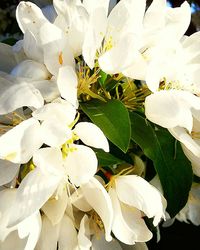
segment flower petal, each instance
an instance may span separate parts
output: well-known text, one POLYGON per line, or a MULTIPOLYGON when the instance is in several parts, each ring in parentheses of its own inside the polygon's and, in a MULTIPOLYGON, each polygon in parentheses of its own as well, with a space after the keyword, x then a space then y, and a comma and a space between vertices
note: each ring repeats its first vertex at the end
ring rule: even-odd
POLYGON ((48 147, 37 150, 33 156, 33 162, 42 173, 47 175, 52 174, 56 177, 60 177, 61 178, 63 173, 62 160, 62 154, 60 149, 59 148, 54 148, 48 147))
POLYGON ((35 61, 29 60, 25 60, 23 61, 15 67, 13 69, 10 74, 16 77, 29 78, 30 78, 33 80, 44 80, 49 78, 50 77, 50 73, 47 70, 44 64, 39 63, 35 61))
POLYGON ((13 51, 13 50, 12 46, 6 45, 8 44, 0 43, 0 58, 1 56, 0 67, 1 71, 3 71, 9 73, 19 62, 23 60, 23 57, 25 57, 25 55, 22 56, 20 52, 18 53, 13 51))
POLYGON ((109 242, 105 240, 105 239, 104 235, 100 235, 98 238, 94 236, 92 238, 92 250, 101 250, 101 249, 105 250, 109 250, 113 249, 118 250, 123 250, 120 245, 118 241, 116 240, 118 239, 111 239, 113 240, 109 242))
POLYGON ((77 101, 78 103, 77 96, 77 89, 78 81, 77 76, 73 68, 69 66, 64 66, 66 67, 61 67, 59 70, 57 82, 58 88, 60 92, 62 97, 69 102, 75 107, 77 106, 77 101))
POLYGON ((97 160, 96 155, 92 149, 88 147, 81 145, 76 145, 74 144, 73 146, 75 150, 71 152, 69 152, 64 162, 64 167, 65 165, 70 180, 74 185, 79 186, 86 183, 93 177, 96 172, 97 168, 97 160))
POLYGON ((89 248, 93 245, 92 244, 90 240, 90 230, 89 226, 90 222, 88 216, 85 214, 81 221, 80 226, 79 232, 78 233, 78 237, 79 249, 82 250, 91 249, 89 248))
POLYGON ((111 231, 113 219, 113 210, 110 198, 107 192, 99 181, 94 178, 92 178, 89 182, 81 186, 82 191, 85 197, 85 198, 90 205, 97 213, 100 217, 104 225, 105 233, 105 237, 107 241, 111 241, 112 239, 111 235, 111 231))
POLYGON ((59 236, 58 242, 60 250, 61 249, 65 249, 74 250, 78 248, 78 243, 77 232, 73 222, 67 215, 64 215, 63 220, 62 218, 61 224, 59 236))
POLYGON ((59 68, 67 65, 73 67, 74 67, 74 58, 71 50, 69 44, 67 37, 64 35, 63 31, 54 25, 49 23, 45 23, 40 29, 40 37, 44 52, 44 62, 47 68, 51 74, 57 76, 59 71, 59 68))
POLYGON ((53 119, 55 119, 61 122, 63 122, 63 124, 69 125, 74 121, 76 113, 76 109, 69 103, 65 101, 61 103, 51 103, 47 104, 40 109, 37 110, 32 113, 32 116, 39 120, 43 120, 41 121, 48 120, 50 116, 53 119))
POLYGON ((153 221, 153 225, 157 226, 163 216, 164 219, 164 210, 166 207, 166 202, 162 195, 155 187, 150 184, 145 180, 138 176, 130 175, 128 176, 121 176, 117 178, 116 178, 115 182, 116 186, 116 192, 120 201, 130 206, 132 206, 142 211, 150 218, 155 217, 153 221), (130 194, 130 189, 132 193, 132 195, 130 195, 130 194))
POLYGON ((23 240, 19 238, 17 231, 16 230, 12 232, 11 232, 5 240, 6 241, 1 242, 1 249, 6 250, 14 249, 16 250, 20 250, 25 249, 26 243, 26 239, 23 239, 23 240))
POLYGON ((15 176, 16 176, 20 166, 19 164, 15 164, 9 161, 4 160, 0 160, 0 186, 4 185, 12 181, 15 176))
POLYGON ((135 45, 135 36, 131 34, 125 34, 125 35, 121 37, 121 38, 116 45, 112 45, 114 46, 109 50, 99 57, 99 64, 101 69, 105 72, 111 74, 120 73, 128 67, 133 63, 136 55, 134 51, 135 45), (129 53, 130 49, 134 53, 129 53))
POLYGON ((33 107, 37 109, 43 106, 44 101, 39 91, 32 85, 28 83, 27 83, 23 80, 18 80, 17 78, 13 78, 12 80, 0 76, 0 114, 5 114, 13 111, 19 108, 24 106, 28 106, 33 107))
POLYGON ((44 215, 42 218, 42 229, 39 241, 38 242, 36 248, 36 250, 54 250, 58 247, 57 246, 59 231, 59 225, 53 226, 48 218, 44 215))
POLYGON ((56 82, 53 80, 44 80, 40 81, 33 81, 32 84, 35 88, 39 90, 42 96, 47 103, 52 101, 59 97, 60 95, 56 82))
POLYGON ((35 60, 41 63, 43 63, 43 51, 41 45, 39 40, 38 42, 38 38, 37 38, 28 30, 26 30, 24 34, 23 45, 23 49, 28 58, 35 60))
POLYGON ((71 139, 72 135, 72 133, 71 129, 69 129, 67 125, 59 122, 58 120, 49 118, 50 119, 43 121, 41 127, 41 135, 43 142, 47 145, 51 147, 61 147, 67 140, 71 139))
POLYGON ((117 194, 115 190, 111 188, 109 191, 109 194, 111 198, 113 207, 114 215, 112 230, 116 237, 122 242, 126 244, 131 245, 135 244, 136 241, 146 241, 150 240, 153 236, 151 232, 147 227, 143 219, 142 220, 141 212, 138 210, 121 203, 118 199, 117 194))
POLYGON ((80 210, 84 212, 88 212, 88 211, 92 210, 92 208, 85 198, 81 189, 82 188, 80 188, 76 190, 70 197, 71 202, 73 205, 74 206, 80 210))
POLYGON ((92 147, 99 148, 103 149, 105 152, 109 152, 109 145, 107 140, 105 136, 98 126, 97 128, 95 124, 88 122, 79 122, 75 127, 73 131, 74 131, 83 142, 85 144, 92 147))
POLYGON ((25 247, 24 250, 34 250, 37 242, 39 238, 41 230, 41 217, 39 211, 27 218, 18 225, 18 233, 20 238, 24 238, 28 236, 27 242, 25 247))
POLYGON ((41 208, 44 204, 52 195, 56 189, 60 180, 60 176, 51 175, 47 173, 47 174, 42 173, 40 169, 38 168, 37 168, 33 170, 23 179, 17 191, 16 199, 12 207, 12 213, 9 219, 9 227, 15 225, 19 223, 32 214, 41 208))
POLYGON ((193 125, 193 121, 191 107, 200 110, 200 102, 199 98, 189 92, 185 91, 177 90, 166 90, 168 91, 163 90, 155 93, 149 96, 145 100, 145 113, 147 118, 151 121, 157 124, 166 128, 172 128, 178 126, 186 128, 190 133, 193 125))
POLYGON ((41 147, 43 143, 41 139, 40 128, 40 124, 36 119, 32 118, 29 119, 22 122, 18 125, 4 134, 0 137, 0 146, 1 150, 0 154, 0 158, 8 160, 15 163, 27 163, 31 158, 35 151, 41 147), (15 143, 12 142, 15 141, 15 143))
POLYGON ((51 222, 53 226, 59 223, 60 223, 61 220, 65 212, 67 205, 68 201, 68 197, 66 191, 67 190, 63 190, 63 191, 62 195, 59 195, 57 199, 51 199, 46 202, 42 208, 43 211, 51 222))
POLYGON ((184 144, 186 148, 192 152, 196 157, 200 157, 200 145, 193 139, 191 135, 189 135, 187 131, 184 128, 180 127, 175 127, 170 129, 169 128, 169 132, 178 140, 183 144, 184 144))
POLYGON ((40 8, 36 5, 34 3, 21 1, 18 5, 16 11, 16 18, 19 26, 22 32, 25 33, 26 30, 28 30, 35 35, 38 34, 40 28, 43 23, 48 21, 44 16, 40 8))

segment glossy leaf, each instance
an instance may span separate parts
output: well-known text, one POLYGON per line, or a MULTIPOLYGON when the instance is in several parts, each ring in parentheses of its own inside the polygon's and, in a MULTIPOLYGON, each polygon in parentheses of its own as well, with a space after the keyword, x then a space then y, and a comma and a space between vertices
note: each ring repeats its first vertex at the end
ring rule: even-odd
POLYGON ((112 165, 124 163, 125 161, 109 153, 107 153, 104 151, 100 149, 93 149, 95 152, 97 156, 98 160, 98 164, 101 166, 112 166, 112 165))
POLYGON ((90 118, 92 122, 98 126, 103 132, 109 140, 124 152, 126 152, 128 148, 130 140, 131 132, 131 128, 130 123, 129 114, 126 108, 121 101, 117 100, 111 100, 105 103, 98 100, 92 100, 91 102, 85 103, 80 104, 81 107, 84 113, 90 118))
POLYGON ((162 186, 164 193, 164 195, 167 200, 167 210, 171 217, 175 216, 179 211, 183 208, 187 201, 189 192, 192 182, 192 171, 191 164, 185 156, 183 152, 179 142, 176 141, 167 130, 159 127, 156 127, 146 119, 140 115, 133 112, 130 116, 132 128, 132 133, 131 137, 133 141, 137 143, 142 149, 145 155, 152 160, 157 173, 158 173, 162 186))

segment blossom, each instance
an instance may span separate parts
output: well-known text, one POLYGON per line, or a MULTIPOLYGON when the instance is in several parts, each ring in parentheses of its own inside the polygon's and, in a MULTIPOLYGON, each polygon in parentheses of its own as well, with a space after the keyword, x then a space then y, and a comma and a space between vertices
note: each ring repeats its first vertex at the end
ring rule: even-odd
POLYGON ((0 240, 2 241, 1 246, 4 249, 8 249, 13 248, 13 243, 17 245, 20 249, 31 250, 35 249, 35 246, 38 240, 40 234, 41 226, 41 220, 39 212, 37 211, 33 214, 26 218, 24 220, 12 227, 8 227, 8 223, 11 211, 12 206, 14 203, 15 198, 16 194, 16 189, 5 189, 0 192, 1 199, 3 199, 5 203, 1 203, 0 210, 1 217, 0 218, 1 225, 0 228, 0 240), (16 237, 17 232, 16 231, 17 229, 19 238, 16 237))
MULTIPOLYGON (((142 15, 143 20, 141 28, 137 30, 137 27, 133 26, 137 35, 137 40, 138 40, 136 48, 137 56, 130 66, 123 71, 123 74, 134 79, 145 80, 149 88, 152 90, 152 84, 156 85, 157 81, 160 76, 164 77, 167 71, 170 77, 170 69, 172 72, 180 70, 181 72, 181 67, 176 67, 176 69, 172 66, 175 61, 177 62, 181 60, 180 55, 182 55, 180 52, 180 42, 190 23, 191 15, 189 3, 185 2, 178 8, 169 8, 167 5, 167 1, 159 0, 154 0, 145 13, 143 8, 144 17, 142 15), (170 68, 168 71, 168 67, 170 68)), ((185 61, 181 61, 181 65, 183 65, 185 61)))
POLYGON ((76 186, 86 184, 97 171, 97 159, 93 150, 86 146, 73 143, 80 138, 84 143, 90 146, 102 148, 107 152, 109 149, 107 140, 98 127, 93 124, 81 122, 76 125, 72 131, 69 127, 69 125, 73 120, 73 106, 66 115, 66 103, 52 103, 46 105, 41 109, 33 113, 33 116, 43 120, 41 127, 42 130, 41 141, 52 147, 47 147, 39 149, 33 154, 33 164, 37 167, 30 172, 22 181, 18 189, 16 199, 17 213, 13 214, 13 218, 10 220, 10 224, 16 224, 41 207, 57 190, 58 194, 62 188, 70 182, 76 186), (57 122, 57 126, 55 131, 55 122, 57 122), (28 205, 30 209, 26 209, 28 205))
POLYGON ((141 177, 132 175, 127 176, 111 177, 111 183, 109 183, 110 187, 108 192, 111 198, 114 210, 114 217, 112 229, 113 232, 118 239, 123 242, 130 245, 135 244, 135 242, 143 242, 147 241, 151 239, 152 235, 145 224, 144 220, 142 218, 142 211, 147 217, 151 218, 155 216, 153 223, 156 227, 161 219, 164 218, 164 210, 166 206, 166 203, 164 199, 157 189, 152 186, 141 177), (129 195, 130 190, 132 190, 132 196, 129 195), (135 227, 132 221, 135 221, 135 227), (154 202, 151 201, 154 200, 154 202))
POLYGON ((176 215, 176 219, 177 219, 182 222, 190 223, 190 222, 197 226, 199 226, 200 225, 199 210, 200 208, 199 197, 200 192, 199 194, 200 189, 199 188, 199 184, 195 183, 193 183, 189 195, 188 200, 184 208, 176 215))

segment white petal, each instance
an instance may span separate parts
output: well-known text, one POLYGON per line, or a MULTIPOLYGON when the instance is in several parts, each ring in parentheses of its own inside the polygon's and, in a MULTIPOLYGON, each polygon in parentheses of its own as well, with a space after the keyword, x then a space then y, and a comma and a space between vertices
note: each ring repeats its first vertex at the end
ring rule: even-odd
POLYGON ((130 206, 136 207, 138 209, 142 211, 150 218, 155 217, 153 222, 156 227, 158 223, 159 223, 162 217, 164 218, 164 210, 166 207, 166 202, 163 197, 159 191, 145 180, 142 178, 138 176, 130 175, 132 176, 121 176, 117 178, 116 178, 115 182, 116 186, 116 192, 120 201, 130 206), (131 191, 132 195, 129 195, 131 191), (165 202, 163 205, 164 200, 165 202))
POLYGON ((131 65, 134 61, 136 55, 134 50, 135 44, 134 45, 135 36, 131 34, 127 34, 122 37, 116 45, 114 44, 112 48, 99 57, 99 64, 101 69, 105 72, 111 74, 119 73, 121 72, 131 65), (131 49, 132 53, 129 53, 131 49))
POLYGON ((184 144, 181 144, 183 151, 187 158, 191 161, 192 165, 192 167, 194 174, 200 177, 200 157, 198 157, 191 152, 184 144))
POLYGON ((71 103, 75 108, 77 104, 77 89, 78 81, 77 76, 73 68, 69 66, 64 66, 66 67, 61 67, 59 70, 57 82, 59 90, 61 94, 61 96, 71 103))
POLYGON ((70 218, 66 215, 64 215, 63 220, 62 218, 60 230, 58 243, 59 245, 59 250, 69 249, 70 250, 78 250, 78 243, 77 232, 75 228, 74 224, 70 218))
POLYGON ((63 173, 62 162, 62 154, 60 149, 56 148, 46 147, 47 148, 42 148, 37 151, 33 156, 33 162, 43 173, 44 174, 52 174, 56 177, 61 177, 63 173))
POLYGON ((25 33, 26 30, 28 30, 34 34, 38 34, 39 30, 41 26, 44 22, 48 22, 46 18, 44 16, 40 8, 36 5, 30 2, 27 2, 21 1, 17 7, 16 12, 16 16, 18 24, 23 33, 25 33))
POLYGON ((73 148, 75 149, 71 152, 69 152, 64 162, 65 167, 69 176, 70 181, 74 184, 74 185, 79 186, 82 184, 86 183, 93 177, 97 170, 97 160, 96 155, 92 149, 88 147, 81 145, 75 145, 74 143, 73 148))
POLYGON ((45 144, 51 147, 59 147, 61 146, 68 140, 72 137, 72 133, 71 129, 69 129, 67 125, 59 122, 58 120, 49 118, 50 119, 43 121, 41 127, 42 139, 45 144))
POLYGON ((185 145, 185 147, 191 151, 196 157, 200 157, 200 145, 193 139, 191 135, 189 135, 187 131, 183 128, 179 127, 175 127, 169 130, 169 132, 178 140, 185 145))
POLYGON ((172 128, 178 126, 184 127, 191 132, 193 124, 192 114, 189 106, 193 106, 199 108, 200 100, 195 96, 188 92, 184 91, 168 90, 170 91, 160 91, 153 94, 149 96, 145 99, 145 113, 147 118, 151 121, 157 124, 166 128, 172 128))
POLYGON ((39 62, 43 63, 43 51, 40 42, 29 30, 26 30, 24 34, 23 45, 23 47, 24 51, 28 58, 35 60, 39 62))
POLYGON ((141 54, 136 51, 135 52, 135 58, 134 62, 122 72, 125 76, 135 79, 140 80, 145 80, 147 67, 147 62, 141 54))
POLYGON ((0 160, 0 186, 4 185, 12 181, 13 179, 17 174, 20 166, 19 164, 15 164, 9 161, 4 160, 0 160))
POLYGON ((56 76, 58 75, 59 69, 60 67, 68 65, 72 67, 74 67, 74 58, 72 52, 70 48, 69 43, 66 37, 61 30, 54 25, 52 24, 47 23, 42 26, 40 30, 40 35, 44 51, 44 62, 49 72, 56 76))
POLYGON ((55 225, 58 224, 61 220, 63 216, 67 206, 68 201, 68 197, 66 191, 67 190, 63 190, 63 191, 62 195, 59 195, 57 199, 51 199, 45 203, 43 207, 42 208, 43 211, 51 222, 53 224, 51 225, 55 225))
POLYGON ((109 250, 113 249, 118 250, 123 250, 120 245, 118 241, 115 239, 111 239, 113 240, 109 242, 105 240, 105 239, 104 235, 100 235, 98 238, 94 235, 92 239, 92 246, 91 250, 109 250))
POLYGON ((44 101, 39 91, 30 84, 27 83, 23 80, 17 80, 17 78, 12 80, 12 81, 2 77, 0 77, 0 114, 5 114, 13 111, 20 107, 27 106, 33 107, 37 109, 43 106, 44 101))
MULTIPOLYGON (((121 203, 120 202, 114 189, 110 189, 109 194, 111 198, 113 207, 114 215, 112 230, 116 237, 122 242, 126 244, 131 245, 135 244, 136 241, 147 241, 151 239, 152 235, 151 231, 146 226, 144 221, 141 217, 141 212, 138 210, 121 203)), ((130 189, 129 192, 130 194, 130 189)))
POLYGON ((64 102, 62 103, 51 103, 44 106, 40 109, 33 112, 32 115, 34 117, 39 120, 47 120, 51 117, 52 119, 56 119, 64 124, 69 125, 74 121, 76 113, 76 109, 69 103, 68 102, 64 102))
POLYGON ((12 210, 12 214, 9 220, 9 226, 11 226, 15 225, 19 223, 32 214, 36 211, 40 209, 44 204, 52 195, 56 189, 60 180, 60 177, 58 176, 47 174, 43 174, 39 168, 35 168, 37 169, 32 170, 23 180, 17 190, 17 193, 15 202, 13 205, 12 210))
POLYGON ((59 225, 53 226, 48 218, 44 215, 42 221, 42 229, 41 233, 40 238, 36 247, 36 250, 55 250, 57 247, 58 238, 59 230, 59 225))
POLYGON ((87 201, 100 217, 104 225, 105 233, 105 237, 107 241, 111 241, 112 239, 111 235, 111 231, 113 219, 113 210, 110 198, 107 192, 100 182, 94 178, 92 178, 88 183, 81 186, 81 188, 85 197, 87 201))
POLYGON ((85 61, 91 69, 94 67, 94 61, 96 56, 96 52, 101 46, 101 44, 105 35, 107 26, 107 13, 108 9, 106 9, 103 7, 96 7, 92 12, 90 16, 90 23, 88 27, 87 32, 85 35, 85 37, 83 45, 83 56, 85 61))
POLYGON ((176 8, 169 8, 167 12, 166 19, 167 28, 170 30, 172 37, 176 38, 178 40, 184 35, 187 30, 191 20, 191 11, 189 3, 186 0, 180 7, 176 8))
POLYGON ((155 0, 151 3, 150 7, 147 10, 144 17, 144 25, 145 29, 159 29, 164 28, 165 22, 165 14, 167 9, 166 6, 166 0, 155 0))
POLYGON ((1 71, 3 71, 8 73, 24 58, 20 58, 20 53, 17 53, 13 51, 12 46, 6 45, 8 44, 0 43, 0 58, 1 56, 0 67, 1 71))
POLYGON ((103 0, 97 1, 99 0, 83 0, 83 4, 86 9, 90 15, 96 8, 104 8, 106 12, 107 15, 108 12, 109 0, 103 0))
POLYGON ((53 80, 43 80, 41 81, 36 81, 32 82, 32 84, 35 88, 39 90, 42 96, 47 103, 52 101, 60 96, 60 95, 56 82, 53 80))
POLYGON ((20 238, 24 238, 28 236, 28 239, 25 247, 24 250, 34 250, 37 242, 39 238, 41 230, 41 217, 39 211, 35 214, 34 214, 27 218, 18 225, 18 233, 20 238))
POLYGON ((16 196, 16 190, 18 189, 13 188, 11 189, 5 189, 0 192, 0 197, 2 202, 0 204, 0 241, 4 241, 4 240, 10 232, 11 232, 17 229, 16 227, 12 228, 7 228, 7 225, 11 214, 11 210, 15 200, 16 196))
POLYGON ((1 249, 4 250, 12 250, 10 249, 20 250, 25 249, 26 241, 26 239, 23 239, 23 240, 19 238, 17 231, 16 230, 12 232, 11 232, 5 240, 6 241, 1 242, 1 249))
POLYGON ((42 143, 40 131, 40 124, 36 119, 32 118, 29 119, 24 121, 0 137, 0 145, 1 149, 0 156, 3 159, 5 159, 15 163, 27 163, 31 158, 35 151, 41 147, 43 143, 42 143), (12 142, 14 141, 15 143, 12 142))
POLYGON ((35 61, 29 60, 24 60, 14 68, 13 69, 10 74, 16 77, 29 78, 30 78, 33 80, 45 80, 49 78, 50 77, 50 73, 47 70, 44 64, 39 63, 35 61))
POLYGON ((123 250, 148 250, 148 248, 145 242, 137 242, 136 244, 132 245, 127 245, 120 242, 120 244, 123 250))
POLYGON ((101 130, 95 124, 87 122, 80 122, 75 126, 74 131, 83 142, 85 144, 92 147, 99 148, 103 149, 105 152, 109 152, 109 145, 107 140, 105 136, 101 130))
POLYGON ((85 198, 81 189, 80 188, 76 190, 70 197, 71 202, 73 205, 74 206, 80 210, 84 212, 88 212, 88 211, 92 210, 92 208, 85 198))
POLYGON ((90 240, 90 230, 89 226, 90 222, 88 216, 85 214, 81 221, 80 226, 79 232, 78 235, 78 241, 80 250, 85 250, 90 249, 90 248, 92 244, 90 240))

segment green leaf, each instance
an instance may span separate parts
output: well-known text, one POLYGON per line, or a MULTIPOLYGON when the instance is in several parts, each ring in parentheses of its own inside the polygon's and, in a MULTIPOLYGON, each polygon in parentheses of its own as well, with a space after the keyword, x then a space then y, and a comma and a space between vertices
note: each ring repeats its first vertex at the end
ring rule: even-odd
POLYGON ((95 152, 97 156, 99 165, 102 166, 110 166, 112 165, 124 163, 125 161, 119 158, 118 158, 115 156, 100 149, 94 149, 93 147, 93 149, 95 152))
POLYGON ((93 100, 91 101, 86 103, 82 103, 80 104, 81 108, 86 115, 90 118, 92 122, 98 126, 109 140, 124 152, 126 152, 128 149, 129 144, 131 135, 131 128, 130 123, 129 114, 126 108, 121 101, 117 100, 111 100, 105 103, 98 100, 93 100))
POLYGON ((103 88, 108 75, 103 71, 101 70, 99 74, 101 77, 98 79, 100 84, 101 84, 101 85, 103 88))
POLYGON ((133 112, 134 113, 130 113, 130 117, 132 128, 132 133, 131 137, 142 149, 145 155, 152 160, 157 173, 158 173, 167 203, 167 210, 171 217, 175 216, 179 211, 183 208, 187 201, 192 182, 192 171, 191 164, 185 156, 182 150, 180 143, 175 140, 167 130, 159 127, 155 127, 152 123, 148 122, 145 118, 138 114, 133 112))

